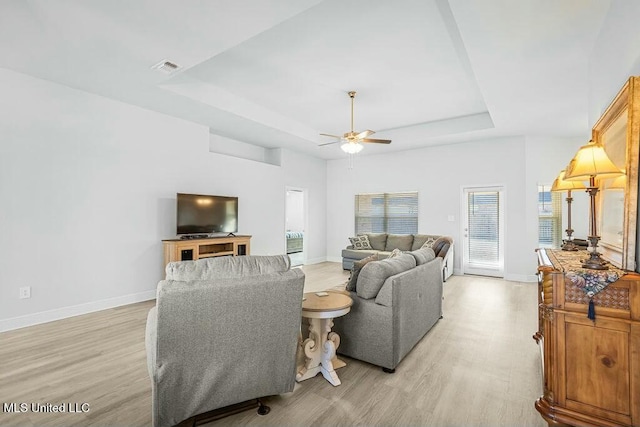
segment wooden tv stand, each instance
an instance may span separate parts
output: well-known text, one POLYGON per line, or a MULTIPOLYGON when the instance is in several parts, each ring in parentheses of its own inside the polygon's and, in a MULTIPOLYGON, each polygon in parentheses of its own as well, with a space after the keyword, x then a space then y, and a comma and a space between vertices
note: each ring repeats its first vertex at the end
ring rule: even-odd
POLYGON ((192 260, 221 256, 237 256, 250 254, 250 242, 251 236, 243 235, 237 236, 213 237, 198 239, 173 239, 163 240, 164 258, 164 266, 170 262, 192 260))

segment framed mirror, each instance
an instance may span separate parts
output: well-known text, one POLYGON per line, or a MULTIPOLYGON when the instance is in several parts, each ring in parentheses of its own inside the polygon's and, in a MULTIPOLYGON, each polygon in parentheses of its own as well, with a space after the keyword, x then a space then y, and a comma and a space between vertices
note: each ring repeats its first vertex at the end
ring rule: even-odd
POLYGON ((618 267, 627 270, 637 271, 636 252, 638 224, 637 210, 638 206, 638 175, 640 140, 640 77, 631 77, 626 83, 592 129, 592 140, 602 143, 611 160, 627 174, 623 177, 598 181, 599 190, 598 197, 598 224, 601 240, 599 245, 602 256, 618 267))

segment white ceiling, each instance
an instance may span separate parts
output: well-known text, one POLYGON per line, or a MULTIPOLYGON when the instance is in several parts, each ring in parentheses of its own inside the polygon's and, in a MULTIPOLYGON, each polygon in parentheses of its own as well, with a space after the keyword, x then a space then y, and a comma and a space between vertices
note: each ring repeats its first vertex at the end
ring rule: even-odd
POLYGON ((0 67, 6 68, 206 125, 212 133, 266 147, 284 147, 323 158, 336 158, 344 155, 337 145, 318 147, 319 143, 331 141, 318 133, 342 134, 350 129, 349 90, 355 90, 355 130, 376 129, 374 137, 394 139, 390 146, 368 145, 361 154, 386 152, 507 135, 544 135, 588 138, 590 127, 587 116, 588 58, 610 5, 610 0, 212 0, 208 1, 131 0, 1 0, 0 5, 0 67), (150 67, 165 58, 184 67, 170 76, 150 67))

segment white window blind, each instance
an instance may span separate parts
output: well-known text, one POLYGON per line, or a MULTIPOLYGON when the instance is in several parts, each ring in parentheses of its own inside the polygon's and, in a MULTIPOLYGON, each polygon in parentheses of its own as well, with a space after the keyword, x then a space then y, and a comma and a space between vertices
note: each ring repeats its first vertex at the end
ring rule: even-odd
POLYGON ((416 234, 418 233, 418 192, 401 192, 399 193, 381 193, 361 194, 355 195, 355 234, 370 233, 416 234))
POLYGON ((468 193, 468 259, 471 264, 482 267, 493 267, 499 264, 500 258, 500 238, 499 234, 500 226, 500 194, 496 191, 481 191, 468 193))
POLYGON ((556 248, 561 247, 562 241, 562 192, 550 192, 550 185, 538 185, 538 204, 539 226, 538 230, 539 242, 539 247, 556 248))

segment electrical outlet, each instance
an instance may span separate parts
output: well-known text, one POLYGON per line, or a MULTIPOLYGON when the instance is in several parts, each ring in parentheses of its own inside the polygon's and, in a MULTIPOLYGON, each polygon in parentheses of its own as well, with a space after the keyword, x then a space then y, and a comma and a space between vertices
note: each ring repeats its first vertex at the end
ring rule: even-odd
POLYGON ((22 299, 26 299, 31 297, 31 288, 30 286, 26 286, 24 287, 20 287, 19 290, 19 298, 22 299))
POLYGON ((455 220, 455 219, 454 215, 448 215, 447 219, 448 219, 449 222, 454 222, 455 220))

